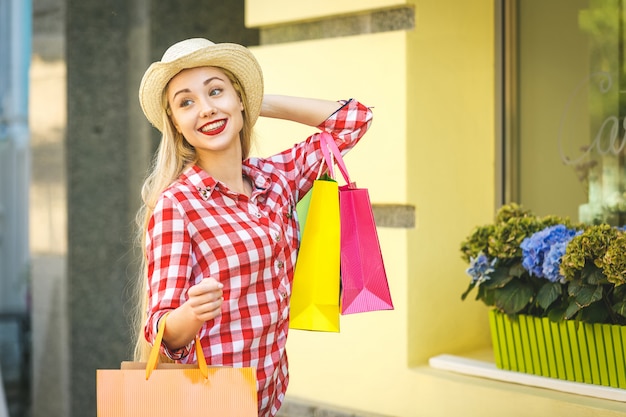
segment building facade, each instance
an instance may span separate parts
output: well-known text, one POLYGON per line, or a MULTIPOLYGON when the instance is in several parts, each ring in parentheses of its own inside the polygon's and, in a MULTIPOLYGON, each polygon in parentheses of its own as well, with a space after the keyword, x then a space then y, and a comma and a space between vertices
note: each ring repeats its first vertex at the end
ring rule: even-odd
MULTIPOLYGON (((289 347, 291 379, 286 410, 339 410, 356 415, 413 416, 474 415, 478 416, 583 415, 618 416, 625 410, 623 403, 453 373, 427 366, 431 357, 446 353, 489 360, 490 339, 486 307, 460 298, 468 281, 458 245, 474 226, 491 222, 495 209, 504 202, 517 201, 540 214, 594 216, 612 203, 619 207, 621 157, 605 150, 621 151, 619 139, 623 137, 621 95, 622 0, 406 0, 362 0, 299 2, 284 0, 209 1, 127 0, 35 0, 30 120, 33 165, 31 187, 30 242, 33 337, 32 411, 35 416, 95 416, 95 369, 116 367, 130 356, 129 305, 137 272, 132 220, 139 203, 139 186, 159 138, 143 117, 136 98, 140 78, 149 63, 160 58, 167 45, 193 35, 249 45, 263 66, 266 92, 340 99, 354 97, 374 108, 374 123, 361 144, 345 158, 354 179, 371 192, 395 310, 343 317, 340 335, 290 331, 289 347), (594 159, 606 178, 598 192, 597 175, 576 175, 594 159)), ((308 129, 260 119, 254 152, 263 156, 282 149, 313 132, 308 129)))

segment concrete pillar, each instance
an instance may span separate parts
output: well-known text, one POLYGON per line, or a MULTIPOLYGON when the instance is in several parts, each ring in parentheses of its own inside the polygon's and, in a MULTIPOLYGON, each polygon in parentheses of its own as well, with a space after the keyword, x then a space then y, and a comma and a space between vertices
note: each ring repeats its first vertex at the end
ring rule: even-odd
POLYGON ((70 365, 69 384, 71 417, 96 416, 96 368, 116 368, 131 355, 130 325, 129 316, 132 310, 132 286, 136 282, 135 255, 133 248, 134 216, 139 204, 139 188, 158 137, 156 131, 148 126, 139 108, 137 97, 138 81, 149 62, 159 58, 169 44, 187 37, 204 36, 218 42, 229 41, 250 44, 257 44, 258 34, 243 27, 244 1, 195 0, 66 0, 66 47, 68 94, 67 164, 68 186, 68 305, 70 365))
POLYGON ((127 317, 129 306, 129 284, 132 279, 132 270, 128 269, 131 238, 132 197, 130 191, 129 167, 134 156, 129 153, 129 143, 134 139, 129 129, 129 113, 132 106, 129 77, 129 58, 133 47, 128 42, 130 32, 133 1, 121 0, 96 1, 88 0, 67 0, 66 15, 66 44, 68 103, 68 123, 67 134, 68 264, 69 374, 70 410, 71 416, 95 416, 96 389, 95 384, 96 368, 118 368, 120 361, 129 356, 129 323, 127 317))

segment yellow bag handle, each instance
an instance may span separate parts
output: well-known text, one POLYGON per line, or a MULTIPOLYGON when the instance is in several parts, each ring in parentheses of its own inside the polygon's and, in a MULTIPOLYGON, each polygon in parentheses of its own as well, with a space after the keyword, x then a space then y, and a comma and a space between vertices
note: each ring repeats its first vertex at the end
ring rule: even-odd
MULTIPOLYGON (((148 380, 154 369, 156 369, 161 345, 165 329, 165 325, 166 319, 169 313, 166 313, 159 321, 158 331, 153 345, 150 354, 146 367, 146 380, 148 380)), ((208 369, 205 356, 198 335, 196 335, 195 340, 196 353, 199 370, 204 377, 208 379, 208 369)))

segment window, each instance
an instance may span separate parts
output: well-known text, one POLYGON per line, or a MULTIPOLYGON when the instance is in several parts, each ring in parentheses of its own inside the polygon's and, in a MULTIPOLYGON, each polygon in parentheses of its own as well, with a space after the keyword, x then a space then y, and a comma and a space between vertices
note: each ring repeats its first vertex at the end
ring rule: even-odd
POLYGON ((570 217, 573 221, 626 223, 626 166, 625 155, 626 77, 624 73, 624 0, 501 0, 502 26, 502 182, 500 202, 518 202, 538 215, 551 214, 570 217))

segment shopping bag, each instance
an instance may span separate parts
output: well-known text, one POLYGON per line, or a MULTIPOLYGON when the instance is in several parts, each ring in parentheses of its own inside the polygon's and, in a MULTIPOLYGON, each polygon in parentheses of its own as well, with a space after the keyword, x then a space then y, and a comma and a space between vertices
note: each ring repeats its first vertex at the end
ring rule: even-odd
POLYGON ((165 326, 165 318, 161 318, 159 329, 148 363, 132 362, 123 362, 120 369, 97 369, 97 417, 160 417, 185 416, 258 417, 256 374, 254 368, 208 367, 198 338, 196 337, 196 346, 198 365, 162 364, 157 365, 158 354, 165 326))
MULTIPOLYGON (((318 179, 314 180, 306 213, 306 223, 301 232, 301 242, 295 268, 290 305, 290 328, 295 329, 332 332, 339 332, 340 263, 340 234, 338 184, 333 178, 324 177, 318 174, 318 179)), ((328 161, 323 161, 329 167, 328 161)))
POLYGON ((363 188, 358 188, 355 183, 351 181, 346 167, 340 152, 332 137, 327 136, 321 139, 325 144, 322 149, 329 149, 333 156, 336 163, 347 184, 339 187, 340 215, 340 235, 341 303, 341 314, 348 314, 372 311, 387 310, 392 310, 393 306, 375 222, 368 190, 363 188))
POLYGON ((311 195, 313 190, 312 189, 306 193, 304 197, 296 204, 296 210, 298 218, 299 225, 300 231, 301 235, 306 225, 306 220, 308 215, 308 211, 310 204, 311 195))
POLYGON ((339 192, 340 204, 341 232, 341 278, 342 282, 341 313, 346 314, 383 310, 393 310, 393 306, 383 259, 372 210, 369 194, 367 189, 358 188, 352 183, 341 187, 339 192))

